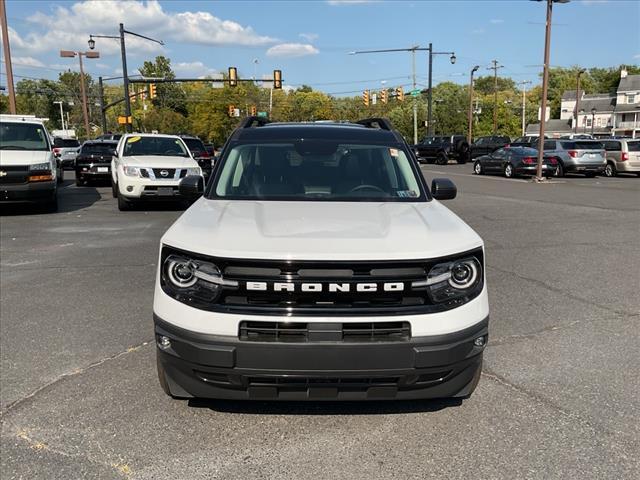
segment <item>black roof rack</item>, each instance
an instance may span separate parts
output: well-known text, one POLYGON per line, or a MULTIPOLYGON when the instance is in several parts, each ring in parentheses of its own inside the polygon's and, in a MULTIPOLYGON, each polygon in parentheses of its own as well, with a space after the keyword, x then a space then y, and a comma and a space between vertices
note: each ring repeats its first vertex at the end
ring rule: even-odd
POLYGON ((389 120, 385 118, 377 117, 371 117, 373 118, 368 118, 356 121, 355 123, 362 125, 368 128, 378 128, 384 130, 392 131, 394 130, 393 126, 389 120))
POLYGON ((263 126, 272 122, 266 117, 250 116, 243 119, 240 123, 237 128, 241 129, 246 128, 252 128, 256 123, 258 127, 259 126, 263 126))

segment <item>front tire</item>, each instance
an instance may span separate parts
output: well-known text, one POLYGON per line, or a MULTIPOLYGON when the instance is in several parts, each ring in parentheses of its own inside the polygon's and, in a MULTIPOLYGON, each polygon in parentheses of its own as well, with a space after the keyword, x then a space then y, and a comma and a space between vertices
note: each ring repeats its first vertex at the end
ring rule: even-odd
POLYGON ((437 165, 447 165, 448 163, 448 159, 447 155, 443 152, 442 152, 437 155, 436 162, 437 165))
POLYGON ((128 200, 122 195, 118 192, 117 195, 118 205, 118 209, 121 211, 126 211, 131 210, 132 206, 131 201, 128 200))
POLYGON ((112 197, 115 198, 119 197, 118 196, 118 188, 116 182, 115 184, 112 177, 111 179, 112 197))
POLYGON ((482 175, 484 172, 482 166, 482 165, 479 161, 475 161, 474 164, 474 173, 477 175, 482 175))
POLYGON ((607 177, 613 177, 617 176, 617 171, 615 166, 612 162, 608 162, 606 166, 604 171, 604 175, 607 177))
POLYGON ((557 177, 564 177, 565 174, 563 164, 560 162, 558 162, 558 164, 555 175, 557 177))

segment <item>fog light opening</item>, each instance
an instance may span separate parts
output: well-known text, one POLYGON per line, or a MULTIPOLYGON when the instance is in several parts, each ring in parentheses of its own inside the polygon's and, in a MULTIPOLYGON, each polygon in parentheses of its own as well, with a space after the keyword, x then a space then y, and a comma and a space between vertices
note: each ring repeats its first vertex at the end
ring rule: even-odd
POLYGON ((486 340, 486 336, 480 336, 474 340, 474 345, 478 347, 482 347, 485 346, 486 340))
POLYGON ((133 186, 127 186, 126 188, 127 192, 132 192, 133 190, 133 186))
POLYGON ((169 338, 165 336, 159 336, 157 343, 159 348, 166 350, 167 349, 171 347, 171 342, 169 338))

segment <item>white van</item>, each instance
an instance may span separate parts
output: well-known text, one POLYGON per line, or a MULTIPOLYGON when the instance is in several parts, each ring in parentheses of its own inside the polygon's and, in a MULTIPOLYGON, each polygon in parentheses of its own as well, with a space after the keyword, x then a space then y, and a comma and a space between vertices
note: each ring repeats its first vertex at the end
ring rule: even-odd
POLYGON ((58 206, 57 191, 57 185, 62 181, 61 168, 58 161, 53 152, 50 137, 42 121, 34 116, 8 115, 0 115, 0 203, 39 203, 49 211, 57 211, 58 206))

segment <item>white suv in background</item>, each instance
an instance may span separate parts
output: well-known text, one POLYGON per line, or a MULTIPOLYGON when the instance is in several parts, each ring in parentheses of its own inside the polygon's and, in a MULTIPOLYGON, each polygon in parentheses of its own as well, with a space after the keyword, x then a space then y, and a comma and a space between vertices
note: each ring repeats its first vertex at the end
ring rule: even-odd
POLYGON ((179 180, 189 175, 202 176, 202 171, 181 138, 172 135, 142 134, 125 134, 119 141, 116 153, 111 162, 112 182, 112 191, 114 198, 118 198, 118 207, 120 211, 130 209, 133 203, 144 200, 175 200, 182 199, 178 191, 179 180))

